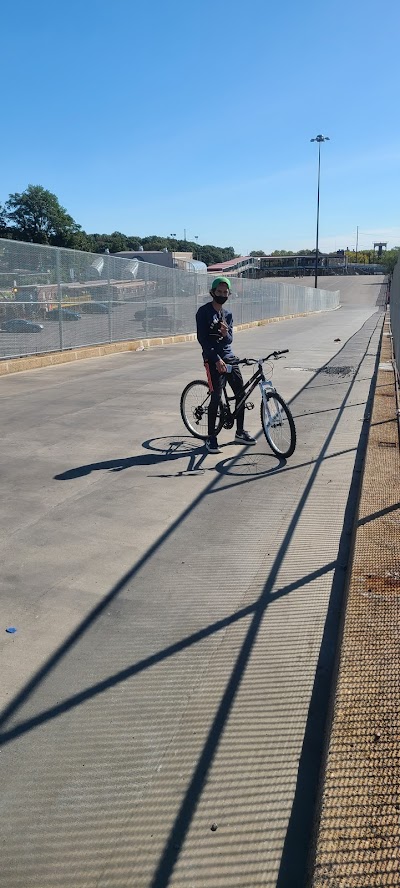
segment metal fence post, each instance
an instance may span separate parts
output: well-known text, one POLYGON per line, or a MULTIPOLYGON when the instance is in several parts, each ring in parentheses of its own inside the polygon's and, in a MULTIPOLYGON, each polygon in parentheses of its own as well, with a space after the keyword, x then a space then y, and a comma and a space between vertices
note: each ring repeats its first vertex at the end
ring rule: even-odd
POLYGON ((105 260, 106 262, 107 284, 107 291, 108 313, 108 334, 109 342, 112 343, 112 335, 111 312, 111 292, 110 269, 110 257, 109 250, 107 247, 105 251, 106 256, 105 260))
POLYGON ((173 305, 173 321, 171 325, 171 333, 176 333, 176 322, 177 290, 177 282, 176 277, 179 272, 176 268, 172 268, 172 283, 173 305))
POLYGON ((144 293, 145 309, 145 317, 144 321, 145 325, 145 334, 147 338, 149 334, 148 325, 149 318, 148 317, 148 272, 147 263, 143 261, 143 271, 145 287, 144 293))
POLYGON ((61 248, 56 248, 56 269, 57 291, 58 316, 59 320, 59 331, 60 351, 63 351, 63 335, 62 312, 62 299, 61 276, 61 267, 60 258, 61 248))

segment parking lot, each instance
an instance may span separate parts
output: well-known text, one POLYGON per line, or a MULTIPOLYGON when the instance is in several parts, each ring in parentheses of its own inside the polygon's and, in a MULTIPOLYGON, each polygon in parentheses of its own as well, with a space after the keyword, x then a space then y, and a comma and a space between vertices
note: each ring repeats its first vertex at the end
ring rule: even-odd
MULTIPOLYGON (((98 314, 81 310, 79 305, 69 305, 67 310, 81 314, 79 319, 67 319, 63 315, 61 340, 63 349, 67 349, 116 341, 135 339, 153 335, 167 335, 193 329, 193 301, 182 298, 180 300, 150 301, 147 306, 145 302, 115 303, 111 305, 109 312, 98 314)), ((7 321, 0 322, 0 359, 23 355, 37 354, 60 349, 60 327, 57 308, 51 321, 44 312, 34 314, 20 312, 20 316, 44 327, 39 332, 6 332, 3 328, 7 321)))

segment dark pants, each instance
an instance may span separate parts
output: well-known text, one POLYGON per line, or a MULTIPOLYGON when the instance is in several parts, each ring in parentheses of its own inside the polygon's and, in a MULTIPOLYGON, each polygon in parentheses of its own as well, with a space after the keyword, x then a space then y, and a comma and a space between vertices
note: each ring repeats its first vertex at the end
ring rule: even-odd
MULTIPOLYGON (((233 366, 230 374, 220 374, 217 370, 214 364, 206 362, 205 364, 209 386, 211 393, 211 399, 208 411, 208 434, 210 437, 215 435, 215 426, 218 409, 221 402, 222 389, 224 381, 226 379, 235 395, 238 396, 243 386, 243 378, 240 370, 238 366, 233 366)), ((237 431, 243 432, 244 422, 245 403, 243 403, 237 415, 237 431)), ((236 407, 238 402, 238 397, 236 397, 236 407)))

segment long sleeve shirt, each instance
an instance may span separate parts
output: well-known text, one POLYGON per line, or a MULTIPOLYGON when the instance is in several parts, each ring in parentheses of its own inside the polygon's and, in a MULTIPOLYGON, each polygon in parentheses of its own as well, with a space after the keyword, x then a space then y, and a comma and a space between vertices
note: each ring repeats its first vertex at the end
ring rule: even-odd
POLYGON ((214 364, 220 359, 229 362, 229 359, 234 357, 232 349, 233 331, 233 320, 232 313, 221 306, 220 311, 215 310, 211 301, 201 306, 196 313, 197 335, 197 339, 202 349, 203 359, 214 364), (228 325, 228 335, 224 337, 218 332, 218 327, 222 320, 228 325))

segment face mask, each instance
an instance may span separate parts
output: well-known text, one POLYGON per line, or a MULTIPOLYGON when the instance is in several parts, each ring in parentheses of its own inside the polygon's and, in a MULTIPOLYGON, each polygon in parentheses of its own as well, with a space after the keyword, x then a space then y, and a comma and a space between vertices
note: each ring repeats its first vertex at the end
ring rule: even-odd
POLYGON ((227 300, 228 296, 220 294, 214 293, 213 296, 214 301, 219 305, 223 305, 227 300))

